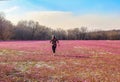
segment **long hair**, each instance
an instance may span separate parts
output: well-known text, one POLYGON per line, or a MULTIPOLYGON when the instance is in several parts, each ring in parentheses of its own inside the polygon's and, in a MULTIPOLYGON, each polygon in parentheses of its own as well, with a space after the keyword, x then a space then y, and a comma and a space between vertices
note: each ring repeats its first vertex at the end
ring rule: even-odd
POLYGON ((55 35, 52 35, 52 39, 50 40, 56 39, 55 35))

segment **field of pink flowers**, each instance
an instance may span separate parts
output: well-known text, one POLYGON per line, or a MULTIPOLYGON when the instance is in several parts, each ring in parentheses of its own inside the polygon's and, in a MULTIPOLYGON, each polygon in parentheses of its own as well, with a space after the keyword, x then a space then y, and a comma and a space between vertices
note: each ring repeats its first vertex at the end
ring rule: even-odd
POLYGON ((103 41, 102 40, 98 41, 82 41, 76 40, 74 41, 60 41, 60 46, 57 47, 57 51, 55 56, 53 56, 51 49, 51 45, 49 41, 12 41, 0 42, 0 82, 120 82, 120 41, 111 41, 107 40, 103 41))

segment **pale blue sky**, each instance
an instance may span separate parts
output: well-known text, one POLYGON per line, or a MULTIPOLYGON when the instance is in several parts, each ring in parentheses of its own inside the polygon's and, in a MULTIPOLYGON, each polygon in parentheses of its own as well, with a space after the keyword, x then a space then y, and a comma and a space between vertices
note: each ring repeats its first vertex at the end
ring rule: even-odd
POLYGON ((10 20, 14 23, 18 22, 20 20, 34 20, 40 22, 40 24, 42 24, 51 27, 58 28, 56 27, 68 28, 85 26, 90 27, 94 27, 94 29, 111 29, 116 28, 116 29, 120 27, 120 0, 2 0, 2 1, 0 0, 0 12, 5 12, 6 16, 6 18, 10 20))
POLYGON ((120 11, 120 0, 4 0, 6 1, 1 1, 0 4, 0 9, 3 9, 14 6, 18 6, 19 7, 19 11, 21 12, 34 11, 32 10, 37 11, 43 10, 56 11, 63 11, 72 12, 76 14, 78 13, 82 14, 80 13, 84 14, 89 13, 119 13, 120 11))

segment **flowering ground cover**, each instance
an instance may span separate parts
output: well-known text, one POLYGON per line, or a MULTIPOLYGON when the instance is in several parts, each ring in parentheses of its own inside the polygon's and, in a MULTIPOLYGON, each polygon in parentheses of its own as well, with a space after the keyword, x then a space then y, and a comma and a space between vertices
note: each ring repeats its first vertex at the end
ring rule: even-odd
POLYGON ((103 41, 102 40, 96 41, 82 41, 76 40, 74 41, 60 41, 60 46, 57 47, 57 52, 55 56, 53 56, 51 49, 51 44, 47 41, 12 41, 0 42, 0 82, 120 82, 120 41, 111 41, 107 40, 103 41))

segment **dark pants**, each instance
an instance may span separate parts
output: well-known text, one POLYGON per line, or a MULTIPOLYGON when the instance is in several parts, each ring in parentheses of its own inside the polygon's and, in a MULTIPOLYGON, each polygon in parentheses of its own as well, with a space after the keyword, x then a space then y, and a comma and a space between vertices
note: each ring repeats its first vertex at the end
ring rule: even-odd
POLYGON ((56 45, 52 45, 52 50, 54 54, 56 50, 56 45))

